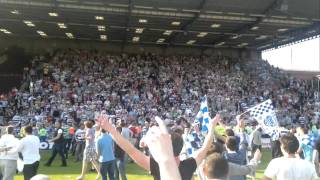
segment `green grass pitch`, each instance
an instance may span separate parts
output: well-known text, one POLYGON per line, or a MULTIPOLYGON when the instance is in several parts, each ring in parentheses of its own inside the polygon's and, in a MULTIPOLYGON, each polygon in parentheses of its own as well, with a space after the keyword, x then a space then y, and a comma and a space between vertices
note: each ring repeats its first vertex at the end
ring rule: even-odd
MULTIPOLYGON (((81 162, 75 162, 73 157, 71 155, 67 161, 69 166, 65 167, 60 167, 61 161, 60 157, 58 155, 56 158, 51 167, 45 167, 44 165, 50 156, 51 151, 42 151, 41 156, 42 154, 41 158, 40 167, 38 173, 41 174, 45 174, 49 176, 50 176, 51 180, 74 180, 80 175, 81 171, 81 162)), ((133 163, 131 163, 127 165, 127 178, 130 180, 152 180, 153 178, 151 177, 147 171, 145 171, 133 163)), ((259 166, 257 173, 257 178, 255 179, 261 179, 263 175, 264 170, 268 164, 271 158, 271 155, 270 150, 263 150, 263 155, 261 163, 259 166)), ((86 175, 86 180, 95 180, 96 174, 91 172, 86 175)), ((14 177, 15 180, 23 180, 23 175, 20 174, 14 177)))

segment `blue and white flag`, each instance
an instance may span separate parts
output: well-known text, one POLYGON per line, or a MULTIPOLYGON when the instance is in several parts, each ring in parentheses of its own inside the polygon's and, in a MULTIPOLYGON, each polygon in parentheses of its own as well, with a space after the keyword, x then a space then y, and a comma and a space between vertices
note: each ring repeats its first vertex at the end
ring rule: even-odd
POLYGON ((198 134, 194 131, 193 132, 187 135, 186 140, 186 148, 188 156, 189 157, 191 157, 195 151, 201 148, 202 144, 201 145, 201 140, 198 134))
POLYGON ((272 102, 269 98, 269 100, 263 102, 249 109, 248 110, 248 111, 252 117, 256 119, 265 133, 269 134, 270 136, 274 135, 278 128, 279 127, 276 115, 274 109, 273 104, 272 106, 272 102))
POLYGON ((201 130, 203 132, 208 132, 209 124, 209 123, 211 120, 210 116, 209 115, 208 107, 207 102, 207 98, 205 95, 201 100, 201 104, 200 109, 196 117, 194 124, 200 124, 201 130))
POLYGON ((314 147, 315 143, 316 140, 314 136, 308 135, 306 135, 302 137, 301 140, 301 144, 305 145, 306 146, 314 147))

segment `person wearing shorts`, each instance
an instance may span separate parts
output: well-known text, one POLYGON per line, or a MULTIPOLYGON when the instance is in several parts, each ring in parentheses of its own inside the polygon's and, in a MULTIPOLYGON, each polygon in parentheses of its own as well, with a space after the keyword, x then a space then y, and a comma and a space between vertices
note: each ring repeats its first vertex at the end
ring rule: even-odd
POLYGON ((95 144, 95 131, 93 127, 93 121, 92 121, 88 120, 90 121, 85 121, 84 126, 85 124, 85 129, 86 133, 85 137, 86 143, 83 156, 83 160, 82 171, 81 175, 77 178, 77 180, 81 180, 84 179, 86 173, 88 168, 88 164, 91 162, 98 173, 97 180, 100 176, 99 170, 100 168, 97 160, 97 156, 95 144))

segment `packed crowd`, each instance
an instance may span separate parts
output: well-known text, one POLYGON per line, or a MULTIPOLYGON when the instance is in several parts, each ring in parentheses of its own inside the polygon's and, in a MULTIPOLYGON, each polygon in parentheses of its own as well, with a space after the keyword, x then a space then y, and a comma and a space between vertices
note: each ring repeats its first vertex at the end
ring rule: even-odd
MULTIPOLYGON (((150 171, 155 179, 191 179, 198 167, 198 177, 202 179, 246 179, 246 175, 254 173, 261 156, 261 137, 263 133, 253 118, 247 115, 241 116, 241 120, 236 120, 236 116, 244 112, 249 108, 266 99, 272 99, 280 125, 291 129, 291 133, 283 136, 279 139, 273 139, 272 146, 273 159, 279 157, 292 158, 296 153, 306 160, 294 162, 287 160, 276 160, 288 165, 288 170, 299 168, 305 171, 297 171, 289 178, 284 177, 286 172, 279 163, 271 162, 265 173, 265 178, 296 179, 304 177, 315 179, 318 165, 317 146, 319 118, 318 114, 320 106, 318 92, 304 81, 293 78, 262 60, 247 61, 225 57, 167 57, 149 54, 132 56, 126 55, 112 55, 101 52, 70 49, 56 52, 50 60, 39 56, 33 60, 30 67, 24 69, 24 83, 20 89, 15 88, 8 94, 1 95, 1 115, 4 125, 11 125, 7 132, 12 140, 14 132, 23 139, 31 139, 34 144, 47 141, 53 142, 52 155, 45 165, 50 166, 58 153, 62 159, 62 166, 67 166, 67 159, 70 151, 78 161, 83 161, 82 173, 77 179, 84 179, 90 161, 98 173, 97 178, 107 179, 106 174, 112 179, 126 179, 125 166, 128 156, 144 169, 150 171), (200 105, 200 97, 207 96, 211 116, 216 116, 211 122, 208 134, 202 135, 193 123, 200 105), (190 154, 186 148, 189 133, 195 139, 192 146, 194 153, 190 154), (168 166, 168 162, 176 161, 177 165, 168 166), (250 161, 248 150, 252 151, 250 161), (113 140, 117 144, 113 150, 113 140), (39 137, 39 142, 35 140, 35 136, 39 137)), ((23 149, 18 140, 8 142, 0 138, 0 152, 14 154, 14 159, 8 158, 14 161, 18 152, 29 151, 33 148, 40 148, 36 145, 23 149), (15 142, 18 148, 9 148, 3 144, 15 142)), ((31 162, 25 162, 29 169, 24 175, 27 180, 37 173, 39 158, 37 150, 31 162)), ((11 180, 15 172, 2 171, 4 180, 11 180)))
POLYGON ((10 94, 0 96, 7 108, 2 108, 1 117, 12 122, 53 122, 61 117, 67 122, 79 122, 88 119, 93 119, 98 112, 103 111, 107 114, 117 118, 141 124, 155 115, 159 115, 169 123, 174 123, 175 119, 183 118, 189 121, 193 121, 194 115, 199 106, 200 98, 206 94, 209 100, 211 114, 221 113, 226 124, 235 123, 235 116, 241 112, 263 100, 271 98, 277 110, 278 119, 282 126, 287 126, 302 120, 306 123, 317 124, 319 111, 318 92, 313 90, 306 82, 289 76, 280 70, 271 66, 265 61, 260 60, 252 61, 246 61, 224 57, 164 57, 150 54, 133 56, 123 55, 119 56, 93 51, 66 50, 57 52, 51 59, 47 60, 40 56, 34 59, 31 66, 25 69, 24 77, 25 87, 20 89, 14 88, 10 94))

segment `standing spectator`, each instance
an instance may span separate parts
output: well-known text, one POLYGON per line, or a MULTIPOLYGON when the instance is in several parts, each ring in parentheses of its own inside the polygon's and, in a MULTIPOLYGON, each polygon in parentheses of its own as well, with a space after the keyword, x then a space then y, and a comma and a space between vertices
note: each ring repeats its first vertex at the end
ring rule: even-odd
POLYGON ((283 155, 281 151, 281 145, 279 140, 277 139, 275 139, 271 141, 271 147, 272 159, 279 158, 277 157, 282 157, 283 155))
MULTIPOLYGON (((133 135, 132 131, 128 128, 127 123, 123 121, 121 121, 120 125, 122 129, 121 134, 124 138, 128 140, 131 144, 133 144, 132 139, 132 135, 133 135)), ((129 158, 127 154, 125 154, 125 158, 124 162, 127 163, 128 163, 128 160, 129 158)), ((129 161, 131 161, 130 159, 129 161)))
MULTIPOLYGON (((183 141, 181 137, 178 133, 172 132, 171 136, 173 151, 181 176, 183 180, 192 180, 193 174, 196 170, 198 165, 200 165, 204 159, 213 141, 214 135, 214 128, 216 124, 220 121, 220 115, 216 115, 216 116, 211 122, 209 129, 208 135, 207 135, 202 147, 194 153, 194 156, 184 160, 180 162, 179 156, 183 145, 183 141)), ((146 170, 150 171, 155 180, 160 180, 160 176, 159 165, 153 157, 147 156, 137 149, 116 130, 109 121, 109 119, 102 116, 98 118, 98 122, 102 128, 108 131, 112 136, 115 142, 127 153, 129 153, 129 155, 138 165, 146 170)))
MULTIPOLYGON (((115 143, 114 144, 114 153, 116 160, 115 175, 115 179, 118 180, 119 180, 119 173, 120 175, 122 180, 127 180, 125 167, 126 165, 125 161, 124 163, 125 156, 125 152, 121 149, 122 148, 115 143)), ((118 127, 116 128, 119 133, 121 133, 122 128, 120 127, 118 127)))
POLYGON ((106 131, 102 129, 100 137, 97 139, 96 146, 97 152, 99 159, 100 164, 101 164, 100 168, 100 172, 102 179, 103 180, 107 180, 107 173, 108 175, 110 180, 114 180, 115 179, 114 175, 115 167, 115 159, 113 151, 113 142, 111 136, 108 134, 106 134, 106 131))
MULTIPOLYGON (((226 152, 225 156, 228 161, 229 162, 240 165, 246 165, 247 163, 247 156, 246 154, 247 150, 247 146, 248 144, 246 139, 245 128, 245 124, 243 119, 241 119, 238 124, 239 133, 238 134, 238 139, 240 140, 239 144, 237 144, 237 140, 235 136, 231 136, 227 137, 226 144, 227 154, 226 152)), ((245 180, 246 178, 246 176, 232 176, 231 175, 230 180, 245 180)))
POLYGON ((78 161, 82 160, 83 156, 83 152, 85 147, 85 133, 86 133, 84 129, 84 124, 81 124, 79 129, 76 131, 75 136, 76 146, 75 151, 76 161, 78 161))
POLYGON ((312 162, 313 158, 313 152, 312 139, 310 135, 308 133, 308 128, 304 127, 300 127, 298 130, 299 135, 300 139, 300 145, 298 151, 299 155, 301 153, 303 153, 303 158, 308 161, 312 162))
POLYGON ((217 179, 215 180, 222 179, 228 179, 229 167, 228 162, 223 156, 218 153, 214 153, 210 155, 205 159, 203 167, 203 172, 207 179, 217 179))
POLYGON ((25 126, 26 137, 25 137, 20 140, 20 144, 18 150, 18 151, 22 153, 23 160, 24 164, 23 172, 24 178, 24 180, 29 180, 34 176, 37 174, 38 166, 39 168, 40 155, 39 151, 40 147, 40 142, 39 138, 33 135, 32 134, 32 130, 33 130, 31 126, 27 126, 26 128, 25 126))
POLYGON ((68 158, 69 151, 71 147, 71 146, 74 133, 74 129, 73 127, 69 127, 67 124, 63 129, 64 130, 65 138, 65 155, 67 160, 68 158))
POLYGON ((97 179, 99 177, 100 177, 99 165, 97 161, 97 157, 95 143, 95 131, 93 127, 93 121, 89 120, 87 122, 86 120, 84 124, 85 126, 85 132, 86 130, 85 138, 86 142, 84 151, 82 169, 81 175, 77 178, 77 180, 81 180, 84 179, 86 173, 88 168, 88 163, 91 162, 98 173, 97 179))
POLYGON ((261 152, 262 144, 261 140, 262 134, 262 130, 261 128, 257 128, 253 133, 252 138, 252 143, 251 147, 252 149, 252 153, 250 154, 254 154, 257 149, 259 149, 261 152))
POLYGON ((51 164, 55 158, 58 152, 61 157, 62 163, 61 167, 62 166, 67 166, 66 160, 64 154, 64 141, 63 130, 61 128, 61 124, 60 122, 56 122, 55 125, 54 138, 48 141, 50 142, 54 142, 54 144, 52 148, 52 155, 48 161, 45 165, 46 166, 51 166, 51 164))
POLYGON ((42 127, 40 129, 38 134, 39 134, 40 143, 41 142, 45 142, 47 139, 47 134, 48 136, 47 131, 44 125, 42 125, 42 127))
POLYGON ((127 139, 127 140, 131 141, 132 135, 133 135, 132 131, 128 128, 127 123, 126 124, 123 120, 120 125, 121 125, 122 130, 121 135, 127 139))
POLYGON ((0 147, 2 148, 0 152, 0 174, 2 174, 2 176, 3 180, 13 180, 16 173, 18 154, 18 152, 19 140, 13 135, 14 131, 14 127, 10 126, 9 125, 6 129, 7 134, 3 135, 0 140, 0 147))
POLYGON ((276 158, 272 160, 271 161, 265 171, 263 180, 279 179, 302 180, 313 180, 317 178, 317 173, 316 175, 315 167, 309 162, 305 160, 299 159, 301 158, 296 158, 296 154, 299 147, 299 142, 297 138, 293 135, 289 134, 290 135, 284 135, 280 138, 282 154, 283 152, 284 156, 282 157, 276 158))
MULTIPOLYGON (((225 155, 225 156, 228 161, 229 162, 240 165, 245 165, 246 163, 246 148, 244 144, 242 143, 240 144, 240 148, 238 151, 237 146, 237 141, 235 137, 233 136, 231 136, 227 138, 226 143, 227 152, 225 155)), ((230 180, 244 180, 247 178, 244 176, 232 176, 231 175, 230 180)))

